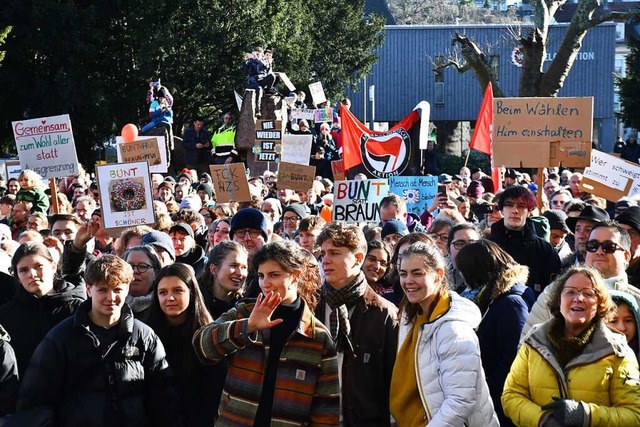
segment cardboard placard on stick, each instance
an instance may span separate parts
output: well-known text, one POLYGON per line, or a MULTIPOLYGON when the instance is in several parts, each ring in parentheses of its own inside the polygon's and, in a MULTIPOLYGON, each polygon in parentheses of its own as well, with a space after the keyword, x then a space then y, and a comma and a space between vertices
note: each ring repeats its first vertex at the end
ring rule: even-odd
POLYGON ((297 164, 286 162, 280 162, 278 172, 278 188, 281 188, 293 190, 297 192, 306 192, 312 188, 314 179, 315 179, 316 167, 312 166, 297 164))
POLYGON ((376 223, 380 221, 380 203, 384 197, 388 195, 389 189, 387 179, 372 179, 368 180, 336 181, 334 187, 334 202, 332 215, 334 221, 341 220, 349 223, 372 222, 376 223))
POLYGON ((112 235, 117 235, 121 229, 133 226, 155 223, 155 217, 148 161, 117 164, 96 165, 96 172, 101 200, 102 217, 105 229, 112 235))
POLYGON ((255 156, 256 161, 264 161, 269 162, 273 161, 277 162, 280 160, 282 133, 282 122, 277 120, 258 120, 256 123, 256 141, 252 151, 255 156))
POLYGON ((550 142, 538 142, 534 143, 528 142, 494 142, 493 164, 497 166, 514 167, 518 168, 529 167, 537 167, 541 164, 548 164, 550 152, 550 142))
POLYGON ((164 137, 146 136, 141 137, 137 137, 134 141, 127 143, 124 142, 121 137, 116 137, 117 157, 119 163, 139 161, 148 161, 150 166, 150 173, 166 173, 168 169, 164 137))
POLYGON ((597 150, 592 150, 590 159, 591 161, 589 168, 585 168, 583 178, 580 183, 580 188, 584 191, 604 198, 611 201, 616 201, 620 198, 626 196, 632 196, 640 194, 640 166, 634 163, 626 161, 609 154, 601 152, 597 150))
POLYGON ((318 105, 327 101, 321 82, 314 82, 316 83, 309 84, 308 88, 311 96, 313 104, 318 105))
POLYGON ((326 122, 331 123, 333 119, 333 108, 327 107, 328 108, 315 109, 314 112, 314 122, 319 123, 321 123, 326 122))
POLYGON ((555 166, 572 167, 584 167, 589 165, 592 146, 591 141, 582 141, 568 142, 552 141, 549 161, 548 166, 555 167, 555 166))
POLYGON ((62 115, 12 122, 13 131, 19 158, 22 169, 31 169, 40 175, 43 179, 68 176, 78 174, 78 162, 69 114, 62 115))
POLYGON ((331 165, 334 181, 342 181, 346 180, 346 179, 343 162, 342 160, 334 160, 336 161, 331 161, 331 165))
POLYGON ((8 161, 5 163, 7 175, 7 181, 12 178, 18 178, 22 170, 21 166, 19 161, 8 161))
POLYGON ((277 74, 288 89, 290 91, 294 91, 297 89, 296 88, 290 80, 286 74, 287 73, 281 72, 279 72, 275 74, 277 74))
POLYGON ((309 134, 283 134, 282 139, 281 162, 286 162, 304 165, 309 165, 313 140, 313 135, 309 134))
POLYGON ((313 120, 314 118, 314 114, 315 110, 313 109, 293 109, 291 112, 291 118, 294 119, 300 119, 313 120))
POLYGON ((251 196, 244 163, 231 163, 219 165, 209 165, 216 195, 216 202, 226 203, 232 201, 240 202, 247 201, 251 201, 251 196))

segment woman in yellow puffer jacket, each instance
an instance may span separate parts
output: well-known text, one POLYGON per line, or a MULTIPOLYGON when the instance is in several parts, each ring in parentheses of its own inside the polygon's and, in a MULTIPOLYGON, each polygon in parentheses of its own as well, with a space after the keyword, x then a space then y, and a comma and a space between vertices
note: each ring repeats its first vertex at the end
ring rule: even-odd
POLYGON ((575 267, 566 271, 555 283, 549 305, 554 317, 550 320, 533 328, 525 339, 512 366, 504 387, 502 402, 505 414, 518 426, 640 426, 640 393, 638 363, 624 336, 608 329, 603 320, 612 309, 612 302, 602 278, 595 270, 587 267, 575 267))

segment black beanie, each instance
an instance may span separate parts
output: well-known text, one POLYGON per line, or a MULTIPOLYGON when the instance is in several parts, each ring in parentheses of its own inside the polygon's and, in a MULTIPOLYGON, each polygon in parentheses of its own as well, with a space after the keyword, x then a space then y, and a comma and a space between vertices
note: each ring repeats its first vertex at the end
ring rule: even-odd
POLYGON ((253 208, 245 208, 239 210, 233 216, 231 220, 229 234, 230 239, 232 239, 236 230, 245 228, 260 229, 266 242, 268 239, 268 227, 266 218, 261 211, 253 208))

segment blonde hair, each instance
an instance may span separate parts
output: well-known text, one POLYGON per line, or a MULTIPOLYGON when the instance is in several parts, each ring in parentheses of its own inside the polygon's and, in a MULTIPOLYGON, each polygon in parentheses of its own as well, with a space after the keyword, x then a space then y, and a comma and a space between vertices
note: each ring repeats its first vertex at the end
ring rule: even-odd
POLYGON ((28 189, 31 190, 39 187, 39 183, 41 182, 42 178, 39 174, 34 171, 29 169, 24 169, 20 174, 18 178, 19 182, 24 179, 27 181, 28 189))

